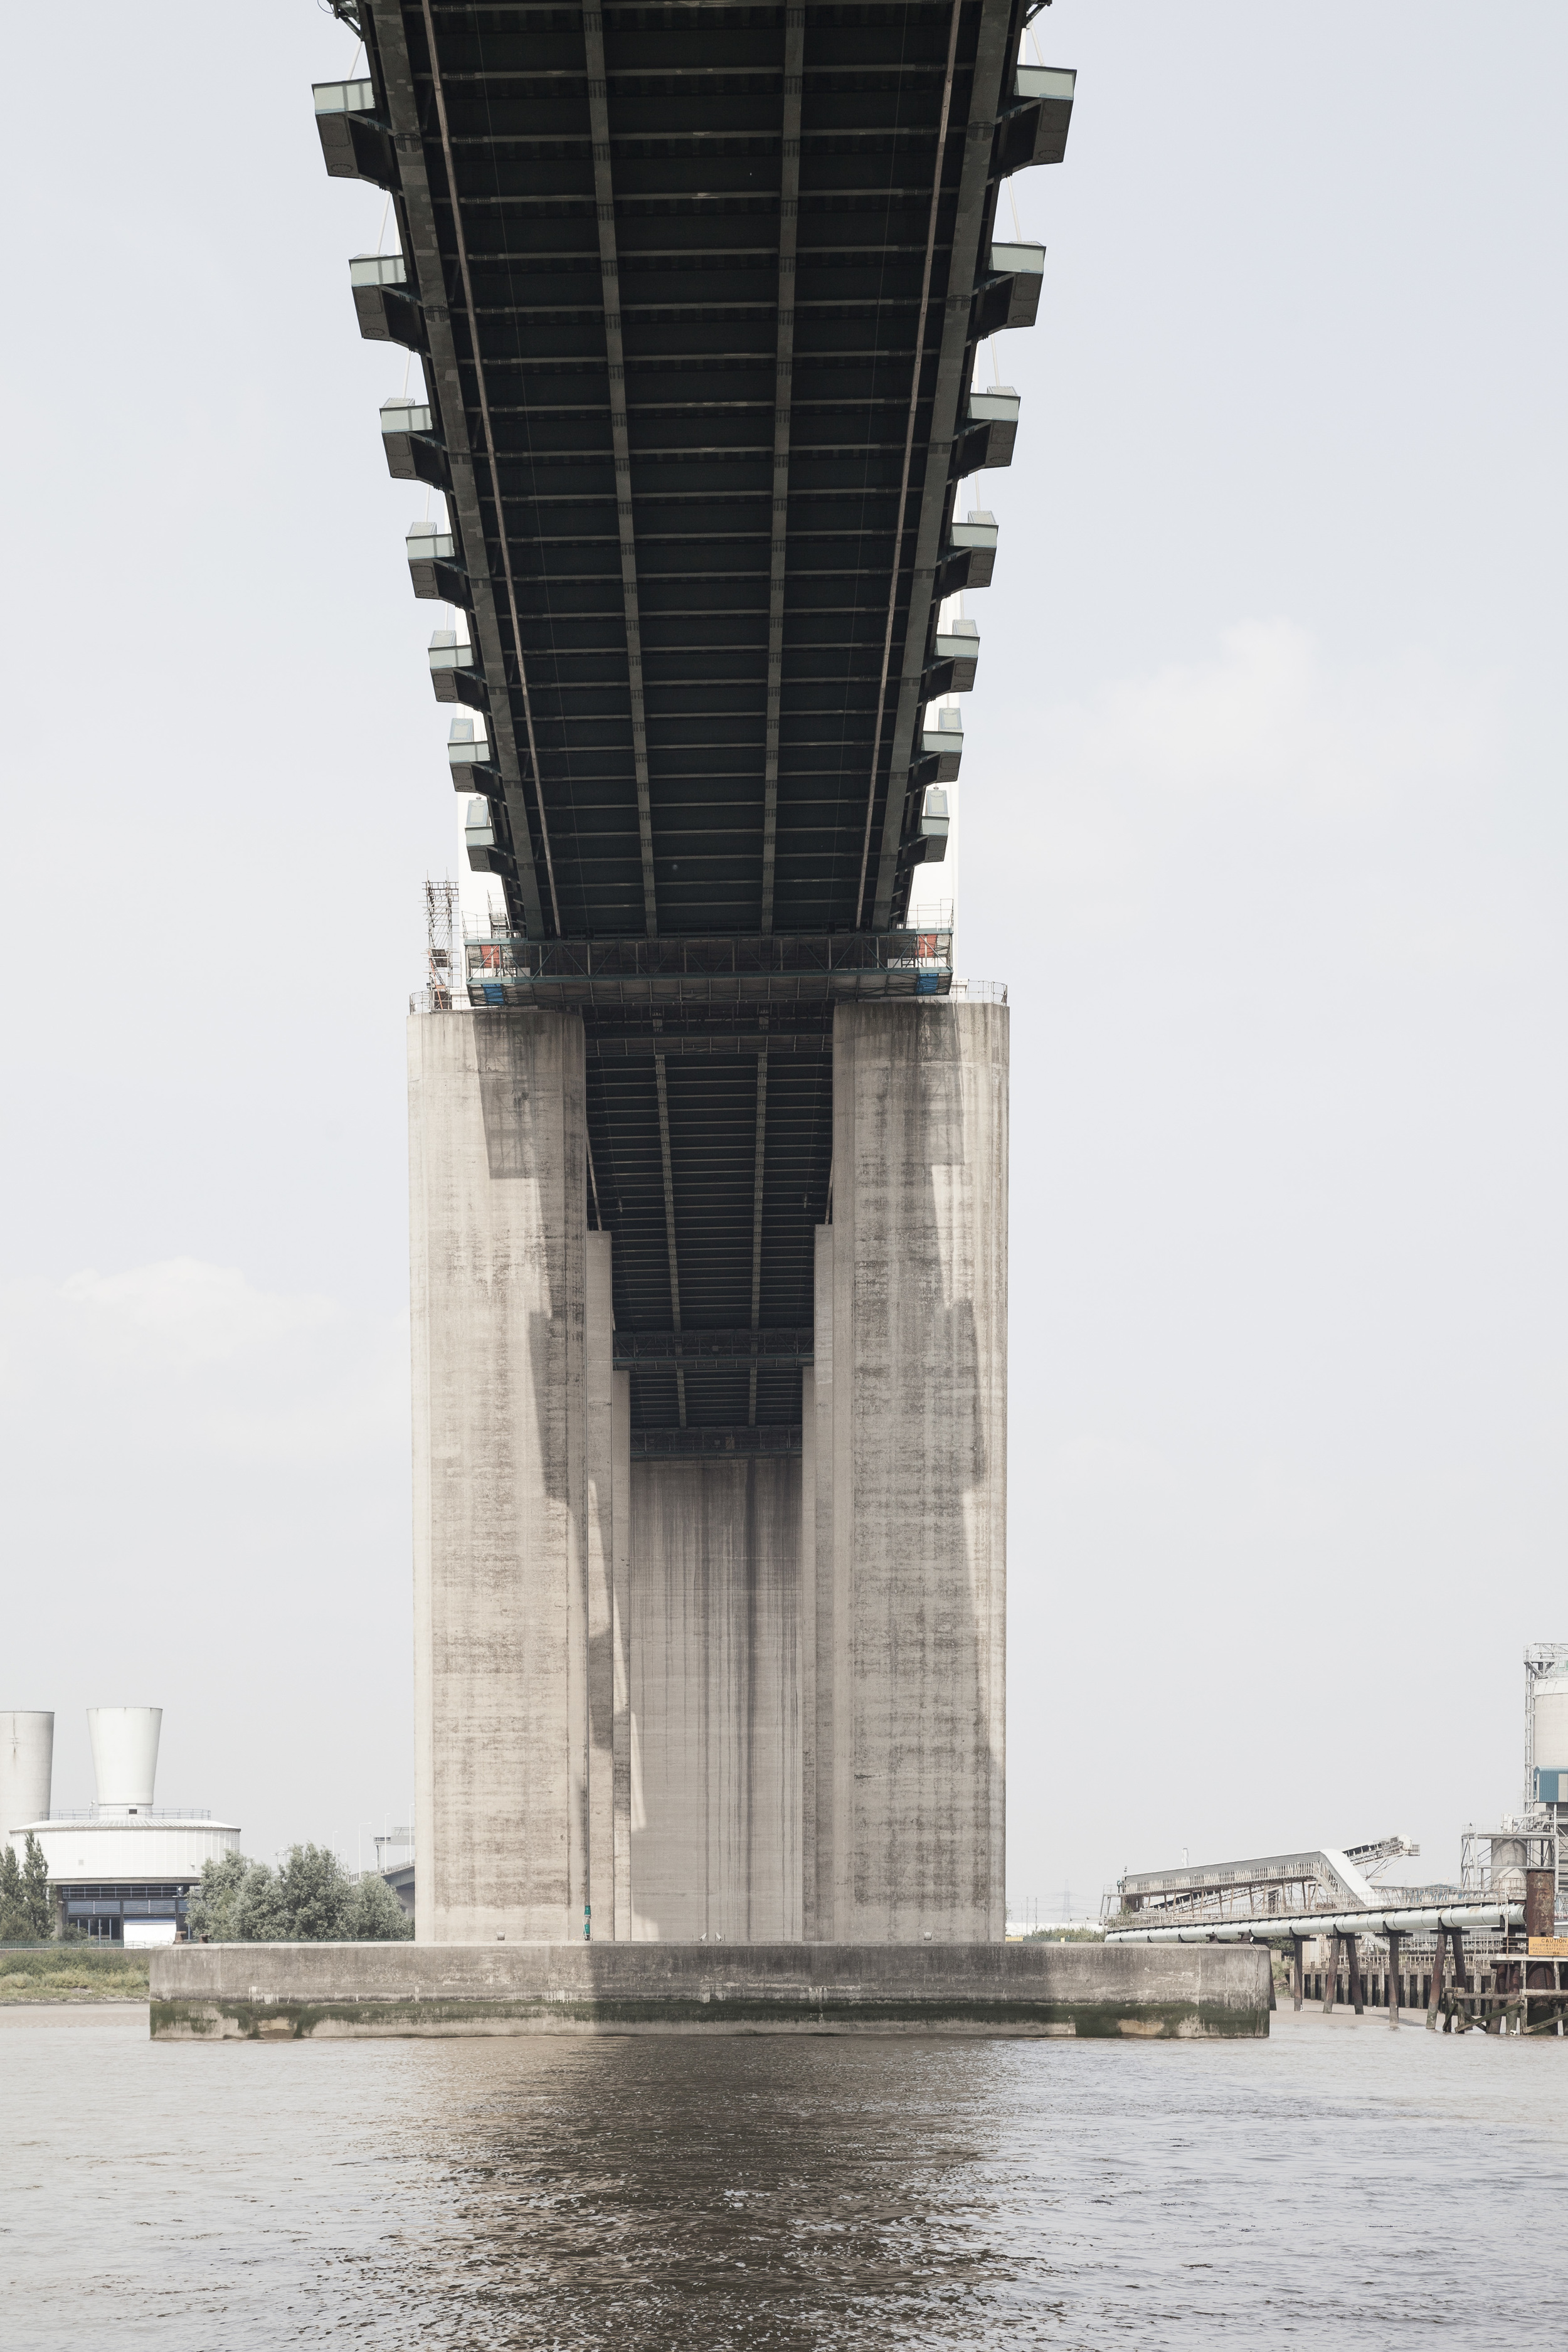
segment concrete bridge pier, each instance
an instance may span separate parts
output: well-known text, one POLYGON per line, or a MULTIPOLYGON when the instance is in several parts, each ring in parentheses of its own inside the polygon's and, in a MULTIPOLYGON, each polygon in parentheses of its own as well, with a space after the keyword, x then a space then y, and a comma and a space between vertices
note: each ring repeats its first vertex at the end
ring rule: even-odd
POLYGON ((421 1941, 581 1940, 591 1905, 612 1929, 617 1905, 616 1861, 627 1849, 629 1784, 616 1775, 618 1654, 621 1755, 626 1757, 625 1625, 616 1613, 616 1543, 629 1512, 629 1423, 611 1361, 611 1242, 586 1228, 584 1032, 576 1017, 527 1012, 489 1018, 440 1013, 410 1021, 412 1302, 414 1389, 416 1934, 421 1941))
POLYGON ((951 1001, 841 1007, 835 1017, 833 1210, 816 1237, 812 1531, 815 1596, 815 1737, 809 1756, 807 1808, 816 1833, 806 1897, 807 1934, 842 1941, 999 1941, 1004 1932, 1008 1014, 1005 1007, 951 1001))
POLYGON ((987 1942, 1003 1936, 1007 1052, 1006 1008, 948 999, 841 1005, 835 1013, 833 1172, 829 1214, 816 1238, 815 1367, 803 1377, 801 1454, 634 1459, 630 1375, 614 1369, 614 1237, 587 1224, 584 1027, 578 1015, 518 1009, 416 1015, 410 1024, 417 1740, 416 1929, 419 1941, 987 1942))

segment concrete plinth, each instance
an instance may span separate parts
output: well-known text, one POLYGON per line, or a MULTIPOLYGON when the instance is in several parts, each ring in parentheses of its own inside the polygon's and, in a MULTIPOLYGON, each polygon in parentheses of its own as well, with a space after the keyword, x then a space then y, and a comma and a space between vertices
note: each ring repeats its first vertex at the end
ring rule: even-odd
POLYGON ((158 2040, 353 2038, 572 2033, 912 2033, 974 2036, 1174 2039, 1265 2037, 1268 2031, 1268 1953, 1261 1948, 1008 1945, 257 1945, 175 1947, 153 1957, 152 2034, 158 2040))

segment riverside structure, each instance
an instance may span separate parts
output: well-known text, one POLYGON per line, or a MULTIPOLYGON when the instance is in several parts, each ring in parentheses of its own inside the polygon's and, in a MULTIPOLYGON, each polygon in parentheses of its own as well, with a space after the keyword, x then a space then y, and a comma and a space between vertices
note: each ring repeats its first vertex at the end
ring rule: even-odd
POLYGON ((973 388, 980 344, 1036 314, 1044 248, 997 237, 1002 181, 1064 152, 1073 75, 1022 63, 1023 0, 604 8, 338 0, 363 34, 368 73, 315 93, 328 168, 387 188, 400 248, 350 266, 361 326, 419 353, 425 386, 382 411, 391 472, 437 488, 446 511, 409 534, 413 585, 454 608, 430 650, 472 862, 501 894, 476 934, 453 937, 451 887, 432 886, 431 980, 409 1019, 416 1542, 416 1941, 391 1961, 367 1948, 181 1951, 159 1958, 153 2021, 160 2035, 736 2030, 1255 2034, 1268 2030, 1268 1964, 1259 1952, 1109 1954, 1003 1943, 1008 1017, 1005 991, 953 983, 949 915, 910 905, 919 867, 942 858, 980 633, 955 600, 991 579, 999 533, 988 510, 959 511, 964 480, 1012 456, 1017 396, 973 388))
POLYGON ((981 637, 958 600, 992 579, 999 530, 963 485, 1011 458, 1018 397, 974 385, 981 344, 1036 316, 1045 251, 996 227, 1006 175, 1064 153, 1074 76, 1020 61, 1026 10, 1013 0, 889 0, 866 7, 479 7, 377 0, 356 10, 366 72, 315 92, 327 168, 388 189, 399 249, 350 265, 362 330, 416 352, 425 383, 381 413, 390 471, 441 494, 408 541, 413 587, 452 608, 430 651, 471 858, 500 893, 491 919, 438 965, 409 1023, 416 1491, 417 1936, 422 1942, 993 1942, 1003 1937, 1007 1016, 1004 990, 953 986, 949 917, 909 911, 918 869, 942 856, 981 637))
POLYGON ((981 635, 961 600, 993 579, 999 526, 963 484, 1011 460, 1021 403, 975 376, 982 344, 1036 316, 1045 250, 997 229, 1003 181, 1065 152, 1074 76, 1022 59, 1025 0, 879 0, 843 5, 578 6, 333 0, 363 37, 366 72, 314 93, 327 168, 386 188, 398 246, 349 266, 362 331, 417 353, 424 383, 381 411, 390 473, 439 495, 407 537, 414 592, 448 605, 429 649, 471 866, 489 877, 489 918, 456 934, 451 886, 431 886, 430 979, 409 1018, 416 1634, 416 1943, 396 1948, 180 1949, 157 1958, 153 2029, 163 2037, 560 2031, 919 2031, 1245 2036, 1268 2031, 1266 1956, 1005 1946, 1004 1854, 1008 1018, 1005 989, 954 982, 950 910, 916 884, 944 855, 981 635))

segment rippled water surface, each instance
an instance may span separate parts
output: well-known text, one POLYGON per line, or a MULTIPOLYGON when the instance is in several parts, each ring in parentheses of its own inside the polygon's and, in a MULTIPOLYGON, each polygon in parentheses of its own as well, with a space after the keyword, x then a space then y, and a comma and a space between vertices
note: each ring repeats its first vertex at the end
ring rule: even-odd
POLYGON ((811 2040, 563 2040, 215 2047, 151 2044, 144 2011, 0 2011, 0 2311, 10 2347, 101 2342, 250 2352, 336 2338, 387 2347, 990 2346, 1183 2347, 1311 2336, 1335 2347, 1564 2346, 1568 2269, 1560 2211, 1568 2179, 1568 2042, 1441 2037, 1376 2020, 1282 2014, 1268 2044, 1142 2044, 811 2040))

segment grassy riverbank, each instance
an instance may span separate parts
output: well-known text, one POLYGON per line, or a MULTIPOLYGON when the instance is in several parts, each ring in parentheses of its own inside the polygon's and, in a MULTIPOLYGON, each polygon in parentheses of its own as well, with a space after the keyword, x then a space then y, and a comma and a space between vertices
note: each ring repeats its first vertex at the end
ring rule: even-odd
POLYGON ((150 1954, 146 1951, 95 1950, 82 1944, 55 1944, 28 1948, 0 1948, 0 2004, 47 2001, 147 2000, 149 1991, 150 1954))

